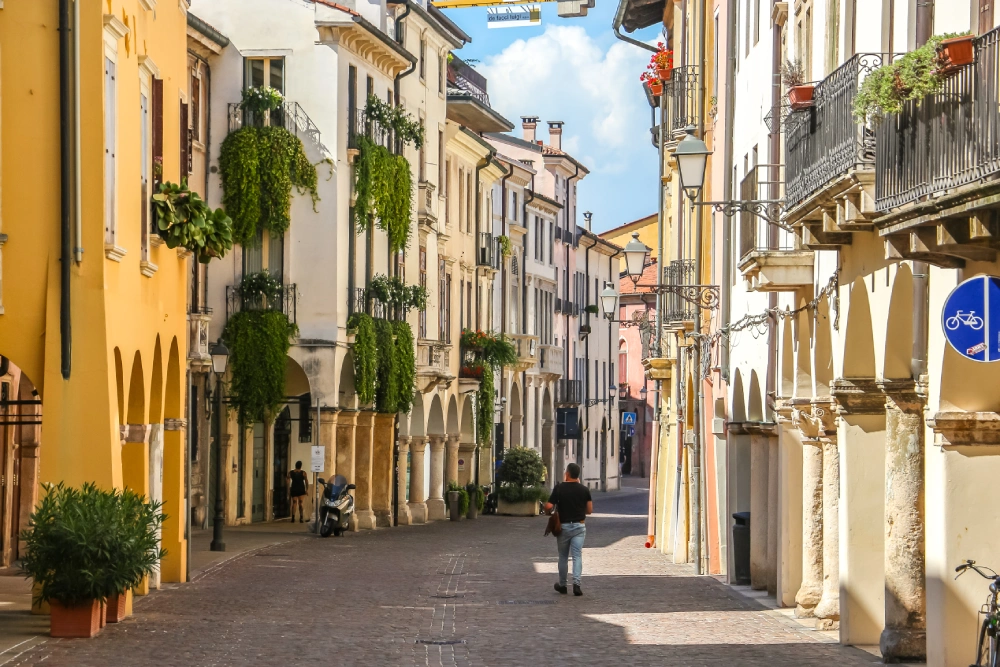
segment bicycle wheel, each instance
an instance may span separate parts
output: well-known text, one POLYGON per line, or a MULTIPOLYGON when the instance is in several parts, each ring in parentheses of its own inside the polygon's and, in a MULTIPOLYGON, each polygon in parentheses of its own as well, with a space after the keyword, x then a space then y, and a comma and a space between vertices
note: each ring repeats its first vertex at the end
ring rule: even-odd
POLYGON ((961 323, 958 318, 954 316, 946 319, 945 324, 946 329, 953 331, 957 329, 961 323))
POLYGON ((989 625, 989 620, 987 617, 983 622, 979 634, 976 656, 976 662, 969 667, 993 667, 993 662, 986 662, 992 658, 990 652, 991 646, 995 639, 989 636, 987 632, 989 625))

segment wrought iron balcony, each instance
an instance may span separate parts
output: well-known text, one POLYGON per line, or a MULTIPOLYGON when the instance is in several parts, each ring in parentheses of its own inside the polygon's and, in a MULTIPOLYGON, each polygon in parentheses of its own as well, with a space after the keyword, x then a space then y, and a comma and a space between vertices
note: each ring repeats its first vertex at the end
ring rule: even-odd
POLYGON ((350 300, 350 314, 364 312, 376 319, 383 319, 395 321, 405 320, 409 311, 409 307, 402 307, 384 303, 374 296, 369 294, 365 288, 355 288, 353 296, 350 300))
POLYGON ((893 59, 898 54, 878 53, 864 53, 855 55, 815 86, 812 108, 790 113, 786 122, 786 160, 788 180, 786 187, 786 204, 788 209, 793 209, 810 197, 853 170, 873 170, 875 165, 875 135, 869 127, 856 121, 853 115, 853 106, 860 84, 870 72, 893 59))
POLYGON ((674 68, 671 72, 671 78, 665 86, 670 106, 669 112, 670 128, 673 132, 683 132, 688 125, 696 125, 698 121, 697 91, 699 68, 693 65, 674 68))
POLYGON ((556 403, 563 405, 581 405, 583 398, 583 389, 581 380, 571 379, 560 379, 556 385, 556 403))
MULTIPOLYGON (((682 290, 665 292, 662 296, 662 302, 664 310, 662 321, 666 323, 681 323, 694 320, 698 311, 698 306, 682 294, 682 290)), ((694 259, 681 259, 672 261, 663 267, 663 284, 667 286, 697 288, 698 281, 696 276, 694 259)))
POLYGON ((487 106, 491 106, 487 90, 487 81, 485 77, 456 56, 452 56, 448 66, 448 82, 453 86, 472 96, 487 106))
POLYGON ((947 79, 939 93, 921 99, 904 102, 902 113, 887 116, 877 125, 875 157, 875 206, 878 211, 887 211, 930 195, 995 177, 1000 171, 1000 59, 998 52, 999 28, 974 39, 975 60, 947 79))
POLYGON ((391 128, 383 127, 379 121, 368 118, 364 108, 359 109, 349 110, 348 117, 348 148, 354 150, 360 149, 360 137, 365 137, 374 143, 387 149, 394 154, 401 154, 401 145, 391 128))
POLYGON ((240 103, 228 103, 229 132, 233 132, 244 127, 251 127, 274 126, 283 127, 290 132, 307 137, 317 146, 322 147, 320 130, 297 102, 285 101, 282 106, 269 112, 260 113, 242 109, 240 103))
POLYGON ((479 235, 479 243, 477 257, 477 266, 493 267, 494 263, 495 243, 492 233, 482 231, 479 235))
POLYGON ((226 297, 227 319, 231 317, 238 312, 261 310, 279 311, 286 315, 290 322, 297 323, 297 293, 296 284, 283 284, 278 297, 270 300, 263 294, 241 295, 237 286, 226 286, 226 297))

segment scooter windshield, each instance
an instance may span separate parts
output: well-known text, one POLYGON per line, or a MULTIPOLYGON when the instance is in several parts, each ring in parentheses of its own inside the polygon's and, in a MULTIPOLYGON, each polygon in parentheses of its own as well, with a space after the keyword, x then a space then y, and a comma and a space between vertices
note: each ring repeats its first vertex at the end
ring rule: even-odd
POLYGON ((329 483, 329 493, 331 498, 338 498, 344 491, 348 483, 344 476, 339 474, 334 476, 332 480, 329 483))

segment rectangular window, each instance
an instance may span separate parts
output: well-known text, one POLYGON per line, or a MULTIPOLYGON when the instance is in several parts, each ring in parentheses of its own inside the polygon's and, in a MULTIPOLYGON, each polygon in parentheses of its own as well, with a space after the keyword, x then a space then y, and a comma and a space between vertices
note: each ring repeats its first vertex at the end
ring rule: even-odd
POLYGON ((196 76, 192 76, 191 85, 191 121, 192 140, 201 142, 201 83, 200 78, 196 76))
POLYGON ((447 319, 447 308, 448 296, 446 270, 446 264, 443 259, 439 259, 438 267, 439 289, 438 311, 439 319, 439 333, 438 340, 442 341, 446 340, 447 333, 446 329, 447 319))
POLYGON ((104 171, 105 183, 105 243, 109 246, 114 246, 117 240, 116 233, 116 207, 117 203, 116 192, 116 143, 117 125, 116 112, 117 108, 116 63, 106 55, 105 60, 105 80, 104 84, 105 106, 105 167, 104 171))
POLYGON ((466 307, 467 317, 467 328, 471 329, 473 326, 472 312, 473 314, 473 284, 470 280, 466 287, 467 293, 466 307))
POLYGON ((478 193, 474 192, 473 178, 471 173, 466 173, 467 204, 466 217, 466 233, 472 233, 475 213, 474 207, 478 200, 478 193))
POLYGON ((459 305, 460 307, 460 327, 465 328, 466 326, 466 317, 467 317, 464 304, 465 283, 464 279, 460 279, 459 305))
POLYGON ((458 213, 459 229, 463 231, 467 229, 468 223, 466 219, 466 202, 468 195, 465 185, 464 169, 460 167, 458 171, 459 188, 458 203, 458 213))
POLYGON ((446 159, 444 165, 444 175, 442 183, 444 198, 445 196, 445 210, 444 208, 445 221, 446 227, 449 223, 450 217, 449 213, 451 206, 450 198, 451 184, 451 165, 450 160, 446 159))
POLYGON ((444 93, 446 85, 446 75, 447 69, 446 60, 443 56, 439 58, 439 75, 438 79, 439 89, 439 93, 444 93))
POLYGON ((141 260, 148 261, 149 257, 150 215, 150 204, 151 198, 149 177, 151 167, 150 163, 149 118, 149 104, 148 89, 144 82, 140 87, 140 218, 141 260))
POLYGON ((179 138, 180 140, 179 152, 180 156, 180 165, 182 178, 186 179, 192 170, 191 134, 189 124, 189 105, 181 101, 180 106, 179 138))
MULTIPOLYGON (((421 183, 426 181, 426 142, 423 142, 420 147, 419 152, 418 175, 418 179, 421 183)), ((424 131, 424 135, 426 135, 426 126, 425 119, 421 117, 420 122, 421 127, 424 131)))
MULTIPOLYGON (((244 60, 244 88, 257 88, 266 86, 274 89, 283 95, 285 95, 284 58, 280 56, 249 58, 244 60)), ((276 109, 271 111, 269 115, 264 118, 264 123, 271 125, 282 125, 283 109, 276 109)), ((253 120, 244 118, 245 121, 253 122, 253 120)))
POLYGON ((445 183, 446 179, 445 174, 445 167, 446 163, 445 156, 445 146, 444 133, 440 130, 438 133, 438 176, 437 187, 440 194, 445 194, 445 183))
POLYGON ((419 76, 421 80, 426 79, 426 41, 424 37, 421 37, 419 47, 419 76))
MULTIPOLYGON (((419 251, 419 283, 426 291, 427 285, 427 251, 425 246, 420 246, 419 251)), ((427 333, 426 309, 420 311, 418 325, 418 336, 422 339, 426 339, 427 333)))
POLYGON ((451 311, 452 305, 451 297, 452 293, 452 278, 451 274, 447 274, 446 279, 446 300, 444 313, 445 313, 445 341, 450 344, 452 341, 451 311))

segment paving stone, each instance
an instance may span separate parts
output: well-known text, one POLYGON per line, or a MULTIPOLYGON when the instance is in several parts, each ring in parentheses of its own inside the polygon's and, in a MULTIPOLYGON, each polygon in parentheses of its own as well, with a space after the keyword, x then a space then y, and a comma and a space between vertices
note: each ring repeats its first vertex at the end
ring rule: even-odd
POLYGON ((802 629, 710 577, 695 577, 688 566, 674 565, 656 551, 644 549, 646 491, 594 495, 596 515, 589 519, 584 559, 583 598, 555 593, 556 541, 543 535, 545 518, 481 517, 477 520, 351 533, 338 537, 291 536, 291 541, 255 551, 209 570, 192 584, 173 586, 136 601, 135 615, 92 640, 49 640, 32 647, 10 664, 55 666, 154 665, 182 666, 308 664, 315 660, 334 665, 470 666, 571 664, 578 665, 735 665, 742 666, 871 665, 878 659, 859 650, 839 646, 820 634, 802 629))

